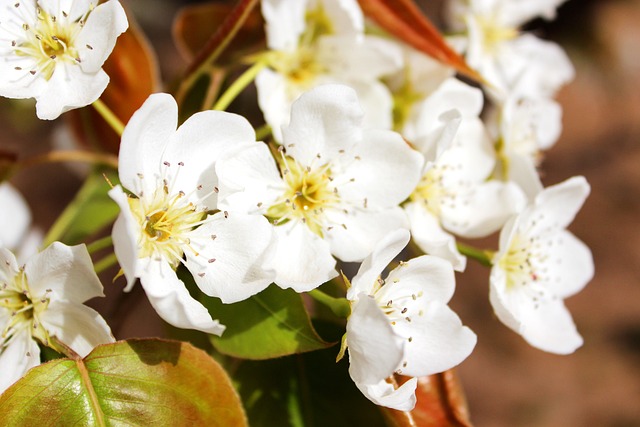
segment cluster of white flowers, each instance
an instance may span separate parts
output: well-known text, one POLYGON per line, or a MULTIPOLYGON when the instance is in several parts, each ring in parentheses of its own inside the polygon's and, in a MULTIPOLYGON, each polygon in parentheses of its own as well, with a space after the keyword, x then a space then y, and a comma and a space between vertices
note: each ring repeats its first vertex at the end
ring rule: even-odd
MULTIPOLYGON (((498 318, 534 346, 553 353, 571 353, 582 343, 562 299, 580 290, 594 275, 590 250, 566 229, 590 190, 581 176, 543 190, 537 174, 541 151, 554 143, 560 132, 560 108, 551 98, 574 72, 564 53, 555 45, 518 32, 518 26, 535 16, 553 17, 558 1, 514 0, 451 0, 450 18, 467 61, 485 79, 480 89, 457 80, 452 69, 390 37, 369 34, 356 0, 262 0, 268 50, 256 58, 268 65, 256 77, 259 105, 273 133, 273 145, 257 141, 254 129, 243 116, 220 111, 197 112, 178 127, 178 104, 169 94, 152 94, 127 123, 121 141, 118 170, 120 183, 108 193, 121 209, 112 232, 114 250, 130 290, 138 278, 156 312, 171 325, 221 335, 225 329, 189 292, 176 272, 182 263, 202 293, 232 304, 263 291, 271 283, 300 292, 310 291, 338 276, 337 261, 362 263, 345 292, 351 307, 341 354, 349 349, 350 375, 361 392, 376 404, 402 410, 414 408, 417 377, 443 372, 462 362, 474 349, 476 337, 447 305, 455 290, 454 270, 463 272, 467 261, 455 238, 482 238, 502 229, 499 249, 491 259, 490 300, 498 318), (426 254, 401 263, 383 278, 383 272, 411 240, 426 254), (414 377, 396 389, 387 379, 395 374, 414 377)), ((97 100, 109 79, 100 68, 128 21, 117 0, 111 0, 98 6, 88 1, 43 1, 22 1, 0 8, 0 96, 36 98, 38 117, 51 119, 68 110, 97 100)), ((103 318, 80 303, 103 292, 85 249, 56 243, 28 260, 21 268, 9 250, 0 248, 0 323, 4 324, 0 361, 20 366, 20 371, 1 378, 0 389, 12 383, 39 360, 36 340, 46 345, 54 337, 81 355, 94 345, 113 340, 103 318)), ((2 229, 0 246, 15 249, 28 224, 26 213, 12 216, 23 223, 2 229)), ((20 200, 9 186, 2 186, 0 196, 20 200)))

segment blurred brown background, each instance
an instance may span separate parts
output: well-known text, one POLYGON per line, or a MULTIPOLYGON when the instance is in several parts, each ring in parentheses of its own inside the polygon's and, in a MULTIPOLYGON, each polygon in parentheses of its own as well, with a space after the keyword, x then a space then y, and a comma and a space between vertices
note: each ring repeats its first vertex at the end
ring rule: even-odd
MULTIPOLYGON (((458 277, 458 290, 452 304, 466 324, 478 334, 479 340, 475 351, 460 368, 474 423, 479 426, 600 426, 623 427, 640 426, 640 241, 638 228, 640 209, 640 0, 611 0, 591 1, 571 0, 560 9, 558 20, 552 23, 535 21, 527 27, 541 36, 556 40, 566 48, 577 69, 577 79, 560 93, 559 100, 564 107, 564 131, 560 141, 548 153, 542 167, 545 185, 555 184, 573 175, 585 175, 592 186, 592 194, 570 229, 592 248, 596 266, 596 276, 583 292, 567 301, 586 344, 571 356, 550 355, 530 347, 518 336, 500 324, 492 313, 488 300, 488 270, 471 262, 466 273, 458 277)), ((46 229, 70 200, 81 181, 74 172, 59 164, 31 169, 18 175, 14 181, 28 199, 37 223, 46 229)), ((51 131, 62 132, 62 120, 46 124, 36 120, 32 102, 15 102, 2 99, 0 105, 0 149, 18 152, 22 156, 47 151, 51 144, 51 131)), ((173 46, 169 30, 173 13, 184 3, 176 0, 123 0, 138 18, 158 52, 165 81, 176 76, 184 65, 173 46)), ((162 334, 162 326, 148 304, 139 287, 125 299, 120 299, 121 282, 111 286, 109 278, 104 281, 108 298, 102 305, 118 338, 162 334)), ((423 1, 430 11, 437 14, 439 2, 423 1)))

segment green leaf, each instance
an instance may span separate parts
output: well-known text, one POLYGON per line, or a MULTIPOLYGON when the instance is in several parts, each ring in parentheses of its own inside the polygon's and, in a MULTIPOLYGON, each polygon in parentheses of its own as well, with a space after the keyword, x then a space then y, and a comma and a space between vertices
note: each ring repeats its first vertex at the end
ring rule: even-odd
POLYGON ((91 173, 72 201, 56 221, 45 238, 45 247, 55 241, 60 241, 69 245, 79 244, 88 237, 94 234, 115 220, 119 212, 117 204, 111 200, 107 194, 110 188, 102 173, 114 184, 118 183, 117 173, 111 170, 105 171, 98 169, 91 173))
POLYGON ((223 369, 204 352, 182 342, 152 339, 125 341, 99 346, 83 360, 58 359, 39 366, 31 370, 0 397, 0 426, 24 426, 83 425, 87 426, 126 425, 195 425, 218 426, 246 426, 246 419, 238 397, 223 369))
POLYGON ((274 285, 272 285, 261 293, 241 302, 233 304, 223 304, 219 299, 204 297, 200 300, 209 310, 213 317, 219 319, 227 328, 221 337, 212 337, 212 344, 221 353, 239 358, 261 360, 322 349, 332 345, 321 339, 311 324, 308 314, 305 309, 301 296, 291 289, 284 290, 274 285))
POLYGON ((348 375, 348 363, 345 357, 339 364, 335 362, 336 351, 327 350, 314 352, 266 361, 243 361, 233 375, 234 383, 242 399, 251 427, 322 427, 326 426, 337 427, 365 426, 370 427, 381 427, 386 425, 378 408, 362 395, 348 375))

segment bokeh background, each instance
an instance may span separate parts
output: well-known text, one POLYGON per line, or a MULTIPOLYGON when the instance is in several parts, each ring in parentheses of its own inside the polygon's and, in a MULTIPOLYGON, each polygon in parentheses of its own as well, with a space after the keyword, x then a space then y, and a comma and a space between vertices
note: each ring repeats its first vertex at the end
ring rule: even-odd
MULTIPOLYGON (((570 229, 592 249, 596 267, 596 276, 586 289, 566 302, 586 343, 571 356, 555 356, 531 348, 518 336, 500 324, 492 313, 488 300, 488 270, 470 261, 467 272, 458 276, 458 289, 452 304, 464 322, 478 334, 479 340, 475 351, 459 368, 470 406, 472 421, 479 426, 598 426, 625 427, 640 426, 640 191, 640 0, 570 0, 560 8, 555 22, 534 21, 526 27, 542 37, 557 41, 567 50, 577 69, 576 79, 561 91, 558 98, 564 109, 564 131, 559 142, 547 153, 541 169, 545 185, 554 184, 574 175, 585 175, 592 186, 592 193, 570 229)), ((70 200, 82 181, 78 172, 63 165, 45 165, 22 172, 13 181, 25 195, 32 208, 35 222, 46 230, 70 200)), ((2 100, 0 104, 0 150, 26 156, 51 150, 53 133, 60 140, 65 140, 63 120, 45 124, 35 118, 32 103, 2 100)), ((118 339, 163 334, 163 325, 149 306, 140 287, 123 297, 121 281, 113 284, 108 276, 104 281, 108 299, 95 303, 109 320, 118 339)), ((170 30, 173 14, 185 3, 177 0, 121 0, 136 16, 158 53, 163 77, 166 82, 177 76, 185 65, 172 42, 170 30)), ((442 2, 424 0, 421 5, 437 20, 442 2)), ((482 243, 495 246, 495 237, 482 243)))

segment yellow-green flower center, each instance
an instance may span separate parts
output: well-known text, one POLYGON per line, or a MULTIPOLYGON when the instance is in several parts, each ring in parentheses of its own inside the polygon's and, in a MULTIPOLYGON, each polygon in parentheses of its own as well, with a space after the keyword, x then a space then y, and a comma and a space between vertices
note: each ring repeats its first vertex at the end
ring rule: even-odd
POLYGON ((487 17, 483 16, 476 19, 482 32, 483 44, 484 48, 489 52, 493 52, 503 43, 518 37, 518 30, 515 28, 509 27, 502 24, 494 17, 487 17))
MULTIPOLYGON (((88 14, 76 21, 70 21, 65 13, 59 18, 50 14, 37 6, 35 23, 31 25, 25 23, 22 27, 23 37, 12 42, 16 55, 34 59, 35 66, 27 71, 34 75, 39 72, 47 81, 51 78, 56 68, 57 63, 62 62, 77 64, 81 62, 76 45, 76 39, 82 28, 88 14)), ((14 7, 20 8, 19 2, 14 7)), ((23 69, 16 66, 17 71, 23 69)))
POLYGON ((444 186, 444 174, 447 166, 442 166, 434 165, 422 176, 417 186, 409 197, 411 201, 422 203, 424 207, 436 217, 440 216, 442 205, 449 199, 455 198, 455 195, 444 186))
MULTIPOLYGON (((41 325, 39 321, 39 316, 47 307, 49 303, 49 299, 46 295, 40 298, 34 297, 30 292, 24 271, 20 271, 13 279, 12 283, 3 283, 0 289, 0 309, 9 314, 8 321, 2 333, 2 341, 9 339, 14 333, 23 328, 28 327, 32 336, 45 344, 48 342, 48 335, 45 329, 41 325)), ((51 292, 47 289, 47 293, 51 292)))
POLYGON ((190 247, 189 232, 202 223, 208 213, 197 209, 195 205, 186 200, 185 194, 181 192, 169 197, 163 189, 155 192, 154 197, 130 198, 129 203, 133 214, 141 225, 142 232, 138 241, 140 258, 159 257, 166 259, 174 268, 181 262, 185 249, 190 247))
POLYGON ((521 233, 516 233, 512 239, 509 248, 503 256, 499 260, 498 264, 501 269, 506 272, 506 277, 507 289, 511 289, 517 286, 523 286, 529 283, 538 281, 544 272, 539 269, 540 262, 544 260, 545 256, 537 251, 536 239, 530 238, 521 233))
POLYGON ((300 220, 304 223, 315 233, 322 237, 323 213, 325 208, 335 206, 339 200, 337 189, 332 183, 331 171, 328 164, 317 168, 304 167, 291 158, 283 156, 282 173, 286 188, 282 197, 267 210, 267 216, 278 224, 295 219, 300 220))
POLYGON ((268 62, 271 67, 280 74, 284 76, 291 85, 302 91, 310 89, 317 76, 327 72, 327 68, 319 59, 319 55, 317 45, 317 41, 321 36, 333 34, 334 30, 333 25, 329 17, 326 13, 321 3, 314 9, 307 12, 305 18, 306 23, 305 30, 300 36, 299 43, 296 49, 292 51, 284 51, 270 52, 268 55, 268 62))

